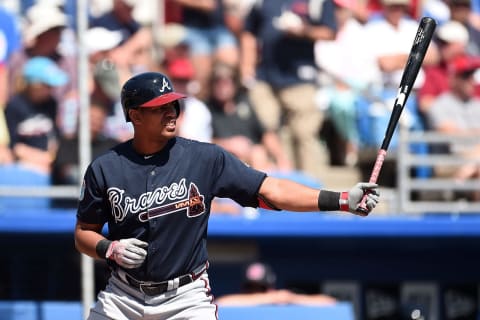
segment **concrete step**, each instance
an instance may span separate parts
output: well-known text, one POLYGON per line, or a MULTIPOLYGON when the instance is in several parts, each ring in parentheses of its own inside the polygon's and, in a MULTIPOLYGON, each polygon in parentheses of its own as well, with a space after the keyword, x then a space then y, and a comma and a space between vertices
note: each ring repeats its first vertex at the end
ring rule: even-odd
POLYGON ((327 188, 331 190, 342 190, 351 188, 354 184, 360 181, 360 174, 357 168, 345 166, 325 166, 319 170, 318 176, 323 185, 327 188))

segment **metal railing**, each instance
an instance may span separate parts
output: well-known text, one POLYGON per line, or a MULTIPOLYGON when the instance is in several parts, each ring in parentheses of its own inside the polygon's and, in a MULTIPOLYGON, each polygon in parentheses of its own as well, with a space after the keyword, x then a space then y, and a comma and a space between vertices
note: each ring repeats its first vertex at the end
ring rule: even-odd
POLYGON ((429 152, 422 154, 417 154, 411 151, 410 147, 412 143, 425 143, 430 147, 434 145, 441 145, 454 148, 460 145, 465 148, 480 144, 479 136, 463 136, 442 134, 430 131, 424 132, 416 132, 400 129, 400 138, 397 159, 397 186, 399 210, 406 213, 480 213, 480 201, 465 198, 457 195, 467 192, 480 191, 480 179, 475 179, 460 181, 454 178, 436 176, 434 172, 430 177, 416 177, 411 174, 412 169, 424 166, 432 169, 438 166, 448 166, 454 168, 468 163, 480 166, 480 158, 474 159, 467 159, 455 153, 441 154, 429 152))

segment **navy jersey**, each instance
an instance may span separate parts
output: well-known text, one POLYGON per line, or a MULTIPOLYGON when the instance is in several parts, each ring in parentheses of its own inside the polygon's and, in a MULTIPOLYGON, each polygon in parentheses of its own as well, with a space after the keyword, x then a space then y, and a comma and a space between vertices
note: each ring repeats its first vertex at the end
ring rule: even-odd
POLYGON ((111 31, 120 31, 122 35, 122 39, 121 44, 122 44, 134 35, 137 31, 141 29, 141 25, 137 21, 133 19, 127 22, 122 22, 114 15, 112 11, 110 11, 98 17, 90 19, 90 27, 102 27, 107 29, 111 31))
POLYGON ((76 218, 85 223, 100 224, 108 223, 109 231, 108 239, 115 240, 134 237, 149 243, 148 254, 144 264, 139 269, 125 270, 138 280, 153 281, 163 281, 191 272, 208 259, 206 246, 208 221, 212 198, 217 197, 225 197, 233 199, 242 206, 255 207, 259 205, 257 196, 258 190, 266 175, 249 167, 216 145, 198 142, 178 137, 171 140, 162 151, 147 158, 137 154, 133 149, 131 140, 123 143, 93 161, 86 171, 76 218))
POLYGON ((58 132, 55 122, 57 111, 57 102, 51 97, 47 100, 39 104, 32 103, 24 94, 17 94, 10 99, 6 104, 5 115, 10 137, 10 145, 12 146, 18 143, 23 143, 29 146, 37 148, 42 150, 47 151, 50 145, 57 142, 58 132))
POLYGON ((212 11, 204 11, 199 9, 193 8, 186 6, 182 8, 183 16, 183 25, 188 27, 201 28, 212 28, 225 25, 224 20, 224 8, 223 1, 216 0, 216 8, 212 11))
POLYGON ((234 113, 226 112, 213 101, 210 102, 210 109, 212 117, 213 138, 228 138, 239 135, 247 137, 251 141, 256 144, 260 144, 265 133, 265 129, 259 120, 246 95, 241 95, 236 100, 236 109, 234 113))

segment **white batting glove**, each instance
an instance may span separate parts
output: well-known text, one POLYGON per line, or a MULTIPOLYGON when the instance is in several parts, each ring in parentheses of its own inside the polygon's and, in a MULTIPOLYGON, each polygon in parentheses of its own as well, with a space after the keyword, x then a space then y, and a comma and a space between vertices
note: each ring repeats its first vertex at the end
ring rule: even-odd
POLYGON ((139 267, 144 261, 147 255, 147 251, 144 249, 148 247, 148 243, 135 238, 130 238, 128 239, 122 239, 118 241, 113 241, 110 245, 106 253, 106 258, 113 260, 122 267, 127 269, 131 269, 139 267))
POLYGON ((340 210, 347 211, 359 215, 366 216, 375 208, 379 201, 378 185, 374 183, 366 183, 362 182, 357 184, 347 192, 342 192, 340 200, 340 210), (365 208, 361 208, 360 205, 365 194, 366 194, 365 208))

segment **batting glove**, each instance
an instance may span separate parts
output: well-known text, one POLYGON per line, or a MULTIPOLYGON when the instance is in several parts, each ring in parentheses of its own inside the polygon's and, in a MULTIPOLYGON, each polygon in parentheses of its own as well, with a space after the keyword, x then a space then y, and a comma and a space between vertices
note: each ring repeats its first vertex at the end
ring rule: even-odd
POLYGON ((131 269, 139 267, 144 261, 147 255, 147 251, 144 249, 148 247, 148 243, 142 241, 135 238, 129 238, 111 242, 106 253, 106 258, 113 260, 122 267, 127 269, 131 269))
POLYGON ((351 213, 364 216, 367 215, 375 208, 379 201, 378 185, 374 183, 357 183, 354 187, 347 192, 342 192, 340 199, 340 209, 343 211, 347 211, 351 213), (367 194, 365 204, 367 211, 359 208, 361 202, 365 194, 367 194))

